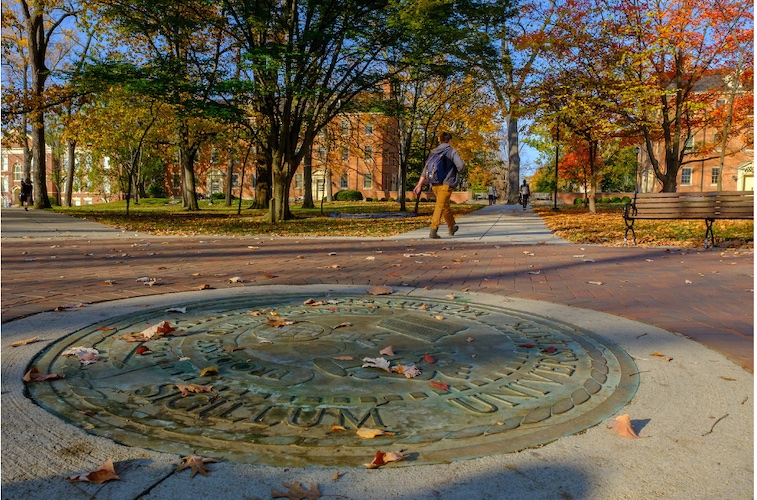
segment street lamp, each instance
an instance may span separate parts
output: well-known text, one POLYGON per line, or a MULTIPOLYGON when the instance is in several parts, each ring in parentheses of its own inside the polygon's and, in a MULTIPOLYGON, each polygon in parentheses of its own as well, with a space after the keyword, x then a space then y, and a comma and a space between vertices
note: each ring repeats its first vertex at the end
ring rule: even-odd
POLYGON ((556 124, 557 125, 556 130, 555 155, 555 175, 554 198, 554 204, 553 209, 554 211, 559 210, 557 206, 558 186, 558 170, 559 148, 559 118, 556 124))

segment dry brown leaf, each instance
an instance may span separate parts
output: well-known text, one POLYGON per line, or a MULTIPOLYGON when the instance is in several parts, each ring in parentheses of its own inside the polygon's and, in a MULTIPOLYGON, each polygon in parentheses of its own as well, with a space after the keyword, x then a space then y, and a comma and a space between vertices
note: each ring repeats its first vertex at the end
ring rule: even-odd
POLYGON ((360 437, 364 439, 371 439, 383 435, 392 436, 396 434, 393 432, 386 431, 379 429, 365 428, 361 428, 357 430, 356 434, 360 437))
POLYGON ((429 384, 432 387, 440 389, 445 391, 449 391, 449 385, 445 383, 436 381, 430 381, 429 384))
POLYGON ((195 455, 191 455, 186 457, 182 457, 183 463, 177 467, 176 472, 178 472, 187 468, 191 468, 192 472, 190 477, 194 477, 198 473, 204 476, 207 476, 210 469, 205 466, 206 463, 218 463, 218 461, 214 459, 201 457, 195 455))
POLYGON ((37 342, 40 338, 38 336, 30 338, 14 342, 11 345, 11 347, 17 347, 37 342))
POLYGON ((204 386, 189 384, 191 385, 182 385, 176 384, 177 389, 181 390, 181 396, 184 397, 191 393, 197 393, 212 392, 212 385, 208 385, 204 386))
POLYGON ((380 354, 387 356, 395 356, 395 354, 391 345, 390 345, 379 351, 379 355, 380 354))
POLYGON ((333 477, 332 478, 333 481, 335 482, 339 480, 340 476, 340 472, 336 471, 338 472, 335 472, 333 477))
POLYGON ((343 322, 333 327, 332 330, 334 330, 340 328, 353 326, 352 323, 348 322, 343 322))
POLYGON ((334 425, 330 428, 332 432, 337 431, 344 431, 348 430, 343 426, 339 425, 334 425))
POLYGON ((199 376, 202 377, 217 375, 219 375, 219 370, 217 366, 209 366, 201 370, 199 376))
POLYGON ((270 319, 264 322, 268 325, 275 328, 280 328, 280 327, 294 324, 294 322, 293 321, 289 321, 283 318, 278 318, 274 319, 270 319))
POLYGON ((89 482, 95 484, 100 484, 112 480, 120 480, 120 477, 115 472, 112 460, 108 458, 97 470, 84 474, 66 477, 67 480, 73 482, 89 482))
POLYGON ((611 424, 607 426, 609 429, 613 429, 618 435, 629 438, 636 439, 640 438, 632 428, 630 416, 627 414, 623 414, 625 415, 618 416, 611 424))
POLYGON ((369 464, 363 464, 369 469, 375 469, 392 462, 404 460, 404 456, 399 452, 386 452, 378 451, 373 461, 369 464))
POLYGON ((673 360, 673 358, 659 352, 652 352, 654 353, 650 353, 650 356, 660 357, 664 359, 665 361, 669 362, 673 360))
POLYGON ((337 360, 352 360, 355 358, 352 356, 345 355, 341 356, 336 356, 332 357, 332 359, 337 360))
POLYGON ((287 488, 288 491, 284 492, 277 490, 272 490, 271 494, 273 498, 287 498, 291 500, 316 500, 322 498, 317 483, 309 483, 309 489, 305 489, 300 483, 290 483, 282 482, 283 486, 287 488))
POLYGON ((367 293, 373 295, 385 295, 392 294, 393 292, 392 288, 387 286, 377 286, 367 289, 366 291, 367 293))
POLYGON ((365 363, 361 366, 364 368, 379 368, 391 373, 390 366, 390 362, 383 357, 379 358, 369 358, 367 357, 362 360, 365 363))
POLYGON ((205 290, 212 289, 214 288, 207 284, 204 284, 197 287, 195 288, 198 290, 205 290))
POLYGON ((39 382, 48 380, 52 380, 61 379, 65 377, 64 375, 55 374, 41 375, 39 371, 36 367, 32 367, 21 379, 25 382, 39 382))

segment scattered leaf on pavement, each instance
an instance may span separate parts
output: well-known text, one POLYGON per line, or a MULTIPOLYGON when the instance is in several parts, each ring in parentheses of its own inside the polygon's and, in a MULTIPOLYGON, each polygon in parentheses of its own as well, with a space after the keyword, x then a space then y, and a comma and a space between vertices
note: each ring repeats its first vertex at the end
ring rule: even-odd
POLYGON ((176 384, 177 389, 181 392, 181 396, 184 397, 191 393, 203 393, 208 392, 209 394, 212 390, 212 385, 208 385, 204 386, 189 384, 191 385, 184 385, 176 384))
POLYGON ((278 317, 280 318, 270 319, 266 321, 265 320, 265 324, 272 327, 277 328, 294 324, 294 322, 278 317))
POLYGON ((290 483, 282 482, 283 486, 287 488, 287 491, 272 490, 271 494, 272 498, 287 498, 291 500, 316 500, 322 498, 317 483, 309 483, 309 489, 305 489, 300 483, 290 483))
POLYGON ((356 434, 363 439, 371 439, 383 435, 392 436, 396 434, 395 432, 385 431, 380 429, 366 428, 361 428, 356 431, 356 434))
POLYGON ((654 352, 649 355, 662 358, 666 361, 669 362, 673 360, 673 358, 659 352, 654 352))
POLYGON ((386 452, 378 451, 375 456, 374 460, 369 464, 363 464, 369 469, 375 469, 392 462, 400 461, 404 459, 404 456, 399 452, 386 452))
POLYGON ((611 424, 607 426, 609 429, 613 429, 618 434, 624 437, 636 439, 640 438, 632 428, 630 416, 627 414, 623 414, 625 415, 618 416, 611 424))
POLYGON ((17 347, 37 342, 39 340, 39 336, 35 336, 35 337, 30 338, 14 342, 11 345, 11 347, 17 347))
POLYGON ((64 378, 64 375, 54 374, 41 375, 39 371, 36 367, 32 367, 23 377, 22 380, 25 382, 38 382, 48 380, 54 380, 64 378))
POLYGON ((99 361, 99 352, 97 349, 80 346, 70 348, 63 352, 62 355, 68 357, 77 357, 82 365, 87 365, 99 361))
POLYGON ((449 387, 446 383, 435 381, 430 381, 429 384, 432 387, 440 389, 445 391, 449 391, 449 387))
POLYGON ((392 288, 387 286, 377 286, 367 289, 366 291, 367 293, 373 295, 385 295, 392 294, 393 292, 392 288))
POLYGON ((182 457, 183 463, 177 467, 176 472, 178 472, 187 468, 191 468, 191 477, 194 477, 198 473, 204 476, 207 476, 210 469, 205 466, 206 463, 217 463, 217 460, 210 458, 206 458, 194 455, 191 455, 186 457, 182 457))
POLYGON ((200 371, 200 377, 204 377, 208 376, 219 375, 219 370, 217 366, 208 366, 200 371))
POLYGON ((424 354, 424 360, 429 363, 431 364, 435 364, 437 361, 437 359, 433 356, 429 354, 424 354))
POLYGON ((136 354, 139 355, 144 355, 152 353, 152 352, 147 346, 141 345, 136 350, 136 354))
POLYGON ((391 345, 390 345, 379 351, 379 355, 380 354, 387 356, 395 356, 395 354, 391 345))
POLYGON ((112 480, 120 480, 120 477, 115 472, 112 460, 108 458, 97 470, 84 474, 66 477, 67 480, 73 482, 89 482, 95 484, 100 484, 112 480))
POLYGON ((369 358, 367 357, 362 360, 365 363, 361 366, 364 368, 379 368, 384 370, 391 373, 390 366, 390 362, 383 357, 379 358, 369 358))

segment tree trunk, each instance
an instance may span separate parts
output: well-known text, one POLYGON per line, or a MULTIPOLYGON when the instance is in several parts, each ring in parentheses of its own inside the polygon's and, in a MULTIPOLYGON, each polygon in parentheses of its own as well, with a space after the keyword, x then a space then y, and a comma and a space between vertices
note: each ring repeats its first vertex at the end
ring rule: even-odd
MULTIPOLYGON (((233 179, 234 159, 233 152, 229 159, 228 164, 227 170, 225 178, 225 207, 232 207, 232 197, 233 179)), ((240 190, 240 198, 241 196, 241 188, 240 190)))
POLYGON ((302 208, 315 208, 312 189, 312 143, 307 146, 307 150, 305 154, 303 165, 303 181, 304 195, 302 208))
POLYGON ((259 209, 267 209, 271 198, 272 180, 271 172, 272 170, 271 166, 268 162, 268 156, 262 153, 258 153, 256 157, 256 178, 254 208, 259 209))
POLYGON ((508 147, 509 151, 508 158, 507 200, 507 204, 517 204, 518 198, 520 171, 519 139, 518 126, 518 118, 511 114, 508 118, 508 147))
POLYGON ((199 211, 199 207, 196 194, 196 181, 194 173, 194 162, 196 151, 190 147, 187 151, 182 144, 182 152, 181 157, 182 161, 183 185, 185 205, 185 209, 192 211, 199 211))
POLYGON ((75 166, 75 156, 76 140, 69 140, 67 143, 68 166, 66 174, 66 184, 64 206, 68 207, 72 207, 72 197, 74 180, 75 166))

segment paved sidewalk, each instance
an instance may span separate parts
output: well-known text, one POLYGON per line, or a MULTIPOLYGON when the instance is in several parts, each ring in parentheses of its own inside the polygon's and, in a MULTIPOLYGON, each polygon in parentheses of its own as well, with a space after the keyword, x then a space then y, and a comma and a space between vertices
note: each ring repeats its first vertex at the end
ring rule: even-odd
POLYGON ((616 247, 571 244, 553 236, 530 210, 496 205, 460 218, 458 235, 429 241, 427 229, 387 238, 157 237, 118 231, 85 221, 40 211, 0 210, 2 254, 2 476, 3 498, 184 498, 210 496, 217 498, 270 498, 272 489, 285 489, 282 483, 317 483, 328 498, 430 499, 435 498, 584 498, 588 499, 663 498, 753 498, 753 251, 616 247), (109 317, 182 297, 201 298, 203 293, 231 293, 235 287, 293 287, 315 291, 337 286, 361 289, 384 284, 406 293, 449 294, 508 301, 512 307, 550 316, 607 337, 628 352, 636 362, 642 382, 635 397, 620 413, 629 413, 644 440, 621 439, 602 424, 535 449, 446 464, 386 466, 378 470, 310 467, 275 468, 226 462, 210 465, 210 476, 189 478, 188 471, 177 472, 178 456, 122 446, 63 422, 26 399, 21 378, 33 357, 48 344, 70 332, 109 317), (64 477, 94 469, 111 457, 122 480, 98 486, 64 481, 64 477), (11 342, 38 335, 43 342, 12 348, 11 342), (141 277, 154 278, 150 287, 136 280, 141 277), (58 306, 84 306, 53 313, 58 306), (673 360, 650 356, 659 351, 673 360), (204 284, 216 290, 199 291, 204 284), (245 283, 229 282, 239 276, 245 283))

